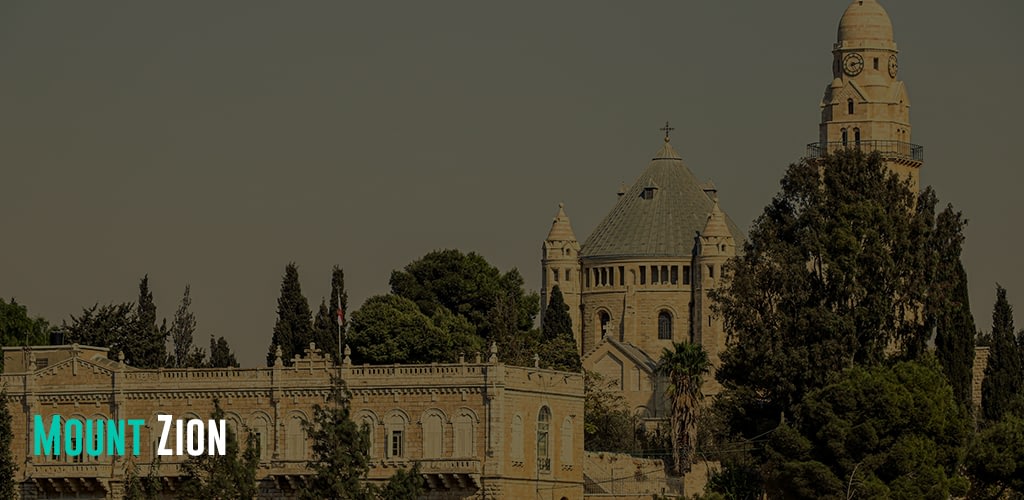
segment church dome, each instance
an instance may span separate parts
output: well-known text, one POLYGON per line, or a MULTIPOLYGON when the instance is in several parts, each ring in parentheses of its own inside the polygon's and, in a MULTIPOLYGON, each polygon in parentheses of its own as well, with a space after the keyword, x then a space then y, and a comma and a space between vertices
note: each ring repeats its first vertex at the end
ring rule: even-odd
MULTIPOLYGON (((716 206, 715 200, 685 165, 680 156, 669 143, 665 142, 635 183, 622 194, 614 207, 596 228, 583 245, 581 256, 586 259, 661 258, 688 258, 693 255, 696 235, 704 230, 716 206)), ((738 243, 743 240, 742 232, 723 212, 714 219, 722 232, 729 231, 738 243)))
POLYGON ((846 10, 840 21, 838 31, 838 41, 884 41, 891 42, 894 38, 891 20, 883 7, 875 0, 854 0, 846 10))

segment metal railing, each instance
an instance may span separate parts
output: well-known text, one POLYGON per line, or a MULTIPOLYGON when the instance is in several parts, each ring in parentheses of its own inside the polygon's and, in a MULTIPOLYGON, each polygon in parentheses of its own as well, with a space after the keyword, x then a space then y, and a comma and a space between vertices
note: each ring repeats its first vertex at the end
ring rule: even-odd
POLYGON ((924 150, 923 146, 901 141, 889 140, 862 140, 858 141, 836 142, 822 142, 807 144, 807 157, 820 157, 844 149, 850 149, 859 150, 867 153, 876 152, 887 158, 898 158, 924 162, 924 150))

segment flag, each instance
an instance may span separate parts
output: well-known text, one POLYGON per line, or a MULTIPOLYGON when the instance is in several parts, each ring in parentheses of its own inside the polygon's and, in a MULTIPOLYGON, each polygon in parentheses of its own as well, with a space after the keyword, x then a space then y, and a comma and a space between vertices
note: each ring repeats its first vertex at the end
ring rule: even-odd
POLYGON ((337 311, 337 321, 339 326, 343 325, 344 321, 344 311, 340 305, 339 304, 337 311))

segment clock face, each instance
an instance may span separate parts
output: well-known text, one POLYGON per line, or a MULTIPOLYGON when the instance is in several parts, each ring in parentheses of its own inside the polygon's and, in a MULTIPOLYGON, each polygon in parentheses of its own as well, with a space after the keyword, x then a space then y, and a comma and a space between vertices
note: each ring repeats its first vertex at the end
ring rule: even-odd
POLYGON ((889 74, 892 78, 896 77, 898 70, 898 61, 896 55, 890 55, 888 62, 888 68, 889 74))
POLYGON ((856 76, 863 70, 864 64, 864 59, 859 53, 852 53, 845 56, 843 60, 843 67, 846 74, 850 76, 856 76))

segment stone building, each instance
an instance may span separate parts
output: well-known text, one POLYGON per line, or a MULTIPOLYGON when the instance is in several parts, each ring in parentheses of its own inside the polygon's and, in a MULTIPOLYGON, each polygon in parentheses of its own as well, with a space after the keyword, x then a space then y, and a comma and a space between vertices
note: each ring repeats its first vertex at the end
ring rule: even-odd
MULTIPOLYGON (((714 315, 709 294, 721 280, 722 266, 743 243, 743 234, 720 207, 717 190, 710 182, 701 184, 670 144, 667 124, 664 144, 630 188, 620 188, 618 201, 581 246, 561 204, 542 248, 542 298, 545 305, 553 287, 558 285, 569 307, 584 367, 617 382, 624 396, 638 415, 653 418, 666 416, 660 383, 653 373, 662 350, 676 340, 702 344, 716 367, 726 338, 721 319, 714 315)), ((847 146, 881 154, 888 168, 910 180, 912 190, 919 191, 919 171, 923 164, 923 147, 911 143, 910 102, 905 84, 898 79, 898 54, 890 18, 877 0, 853 0, 840 19, 836 42, 833 46, 832 82, 825 88, 818 142, 807 145, 807 157, 814 158, 847 146)), ((711 376, 705 381, 705 392, 711 394, 721 389, 711 376)))
MULTIPOLYGON (((174 369, 140 370, 108 358, 106 349, 74 345, 4 349, 5 373, 0 377, 13 418, 13 436, 24 443, 13 447, 22 500, 49 498, 122 499, 126 470, 138 463, 143 476, 154 466, 169 499, 180 482, 181 457, 165 457, 155 466, 155 451, 162 427, 156 415, 169 414, 182 419, 208 419, 218 398, 231 428, 249 428, 256 434, 261 456, 258 475, 261 499, 293 499, 296 487, 308 473, 305 464, 311 449, 301 424, 312 417, 312 405, 326 401, 332 373, 339 373, 352 395, 352 419, 371 427, 371 480, 384 481, 397 470, 418 462, 431 490, 428 498, 515 498, 580 499, 583 495, 583 384, 581 374, 503 365, 493 347, 488 360, 477 359, 453 364, 353 366, 346 360, 338 369, 314 347, 286 367, 279 357, 274 367, 246 369, 174 369), (137 457, 33 456, 33 419, 38 413, 48 425, 52 415, 82 419, 145 419, 140 432, 141 455, 137 457)), ((134 439, 128 427, 127 444, 134 439)))
MULTIPOLYGON (((701 343, 715 364, 726 343, 721 320, 713 314, 708 293, 718 285, 725 261, 734 255, 744 236, 719 205, 717 190, 711 182, 701 183, 671 145, 666 125, 664 143, 631 187, 619 189, 617 203, 581 246, 561 205, 542 248, 542 299, 545 306, 554 286, 558 285, 572 314, 574 333, 586 369, 596 371, 617 384, 634 411, 641 418, 658 418, 666 415, 655 367, 663 349, 681 341, 701 343)), ((705 388, 712 392, 716 390, 713 380, 705 388)))

